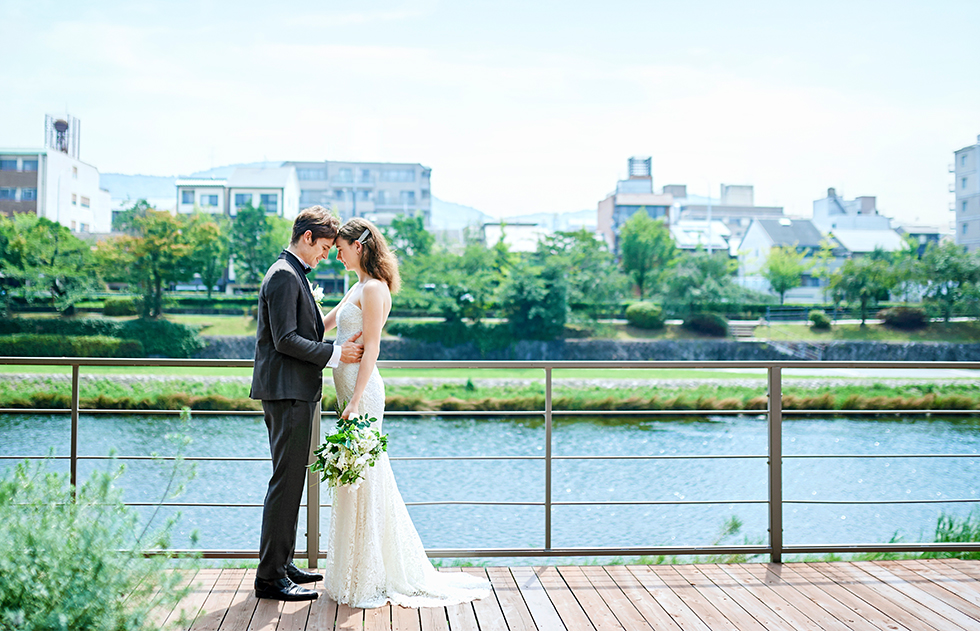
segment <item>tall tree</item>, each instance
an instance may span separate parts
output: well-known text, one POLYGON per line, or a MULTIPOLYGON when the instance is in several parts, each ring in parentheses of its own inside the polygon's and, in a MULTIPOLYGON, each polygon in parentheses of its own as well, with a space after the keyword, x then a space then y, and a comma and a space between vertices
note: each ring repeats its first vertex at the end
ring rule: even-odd
POLYGON ((925 287, 925 296, 930 300, 937 302, 943 307, 944 322, 949 322, 955 304, 964 299, 969 292, 971 286, 980 282, 980 261, 977 256, 966 253, 955 243, 948 241, 941 244, 929 246, 922 259, 921 272, 925 287))
POLYGON ((865 326, 869 307, 887 294, 895 286, 896 278, 889 262, 885 260, 868 257, 847 260, 841 268, 831 276, 831 289, 846 301, 859 304, 861 312, 861 327, 865 326))
POLYGON ((772 288, 780 297, 780 304, 784 304, 785 294, 789 290, 802 285, 802 275, 813 267, 813 261, 805 261, 805 253, 798 251, 796 247, 788 246, 776 246, 771 249, 760 273, 770 284, 772 288))
POLYGON ((730 258, 726 252, 708 253, 700 249, 692 253, 682 252, 666 279, 667 296, 687 305, 689 313, 693 314, 700 310, 706 303, 723 301, 736 295, 738 290, 733 281, 737 268, 737 261, 730 258))
POLYGON ((190 247, 189 260, 191 271, 199 273, 206 288, 208 298, 211 298, 213 287, 222 277, 228 267, 229 255, 227 225, 223 218, 213 216, 203 213, 195 213, 190 218, 186 231, 187 239, 190 247))
POLYGON ((266 214, 261 207, 254 207, 250 203, 238 209, 232 228, 231 252, 233 257, 233 264, 238 282, 245 284, 258 284, 262 279, 267 269, 274 261, 279 251, 273 247, 273 225, 267 219, 266 214))
POLYGON ((604 240, 597 238, 595 234, 583 228, 573 232, 557 232, 543 237, 539 242, 533 258, 538 265, 543 265, 550 261, 556 264, 564 273, 568 291, 568 301, 570 305, 581 305, 591 318, 597 319, 605 306, 620 300, 628 290, 628 281, 615 264, 615 258, 608 248, 604 240))
POLYGON ((501 304, 510 326, 512 336, 517 339, 534 339, 549 340, 557 338, 562 334, 568 313, 567 288, 562 270, 559 265, 552 262, 542 267, 523 262, 517 264, 501 288, 502 297, 501 304))
POLYGON ((668 267, 677 255, 677 249, 670 234, 669 229, 663 221, 652 219, 642 207, 627 220, 620 232, 620 245, 623 269, 632 279, 639 289, 639 296, 641 300, 651 285, 657 285, 668 267))
POLYGON ((422 216, 397 215, 392 221, 390 226, 385 232, 387 238, 401 261, 418 256, 426 256, 430 254, 436 238, 424 227, 424 221, 422 216))
POLYGON ((48 297, 55 309, 66 315, 74 314, 74 304, 88 292, 102 285, 98 275, 93 273, 93 257, 90 245, 73 235, 69 229, 59 223, 27 214, 17 214, 11 219, 0 216, 0 271, 7 280, 26 286, 28 300, 34 298, 39 293, 48 297))

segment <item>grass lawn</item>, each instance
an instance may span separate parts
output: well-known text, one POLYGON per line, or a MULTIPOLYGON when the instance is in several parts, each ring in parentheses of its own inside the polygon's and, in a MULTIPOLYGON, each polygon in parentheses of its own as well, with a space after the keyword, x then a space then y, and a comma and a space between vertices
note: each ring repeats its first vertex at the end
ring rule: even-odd
POLYGON ((916 342, 939 342, 962 343, 980 342, 980 322, 973 321, 947 323, 935 322, 920 330, 907 331, 893 328, 880 324, 869 324, 862 328, 859 324, 833 325, 829 331, 818 331, 805 324, 775 324, 770 327, 756 327, 755 336, 761 339, 770 339, 784 341, 807 341, 814 342, 847 341, 916 342))

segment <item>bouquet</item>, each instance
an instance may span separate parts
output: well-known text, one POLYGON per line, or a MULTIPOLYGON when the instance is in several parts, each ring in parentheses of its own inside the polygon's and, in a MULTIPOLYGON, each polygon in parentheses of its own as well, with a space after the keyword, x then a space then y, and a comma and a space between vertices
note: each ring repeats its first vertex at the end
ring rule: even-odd
POLYGON ((362 415, 347 419, 340 418, 337 422, 337 432, 326 437, 324 442, 314 453, 317 459, 310 466, 311 471, 321 471, 321 481, 327 482, 329 487, 350 486, 352 490, 358 488, 365 475, 366 468, 374 465, 380 455, 387 450, 388 435, 370 429, 370 425, 378 419, 362 415))

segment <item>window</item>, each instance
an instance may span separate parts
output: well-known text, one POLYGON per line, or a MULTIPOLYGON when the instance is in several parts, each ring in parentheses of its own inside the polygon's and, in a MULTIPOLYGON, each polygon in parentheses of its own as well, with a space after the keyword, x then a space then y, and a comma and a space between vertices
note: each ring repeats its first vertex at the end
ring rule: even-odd
POLYGON ((77 179, 78 175, 78 171, 77 167, 73 166, 72 169, 72 177, 75 179, 77 179))
POLYGON ((961 234, 966 235, 968 230, 968 225, 967 223, 963 223, 961 229, 961 234))
POLYGON ((339 168, 335 177, 335 181, 342 182, 353 182, 353 177, 351 168, 339 168))
POLYGON ((200 198, 200 205, 203 207, 214 207, 218 206, 218 195, 202 195, 200 198))
POLYGON ((36 172, 38 169, 38 160, 34 159, 32 160, 28 160, 24 159, 22 165, 22 171, 32 171, 36 172))
POLYGON ((261 194, 261 205, 267 213, 274 214, 278 214, 278 194, 261 194))
POLYGON ((37 188, 21 188, 21 201, 36 201, 37 197, 37 188))
POLYGON ((87 197, 82 196, 81 199, 81 207, 85 208, 89 208, 90 206, 90 199, 87 197))
POLYGON ((415 191, 400 191, 400 203, 403 205, 415 205, 415 191))
POLYGON ((0 159, 0 171, 17 171, 17 159, 0 159))
POLYGON ((194 200, 195 190, 183 190, 181 193, 181 204, 193 204, 194 200))
POLYGON ((376 192, 376 205, 387 205, 389 202, 389 191, 384 190, 380 190, 376 192))
POLYGON ((318 190, 301 190, 300 197, 300 203, 304 205, 313 205, 325 202, 324 197, 328 191, 318 190))
POLYGON ((77 194, 72 193, 71 200, 72 205, 77 205, 77 194))
POLYGON ((81 223, 81 232, 89 232, 90 229, 90 225, 86 223, 81 223))
POLYGON ((963 200, 961 204, 961 212, 966 213, 968 209, 968 204, 967 200, 963 200))
POLYGON ((297 169, 297 178, 300 180, 325 180, 325 173, 323 169, 307 168, 297 169))
POLYGON ((390 182, 415 182, 415 169, 389 169, 381 171, 381 181, 390 182))
POLYGON ((966 166, 967 160, 967 154, 966 156, 965 154, 961 156, 961 166, 966 166))
POLYGON ((361 169, 360 172, 359 182, 363 183, 367 183, 371 182, 371 173, 370 169, 361 169))
POLYGON ((16 200, 16 188, 0 188, 0 200, 16 200))
POLYGON ((967 179, 968 178, 965 177, 961 178, 961 187, 962 189, 966 189, 967 185, 967 179))
POLYGON ((421 199, 424 200, 428 200, 430 197, 430 190, 428 189, 421 189, 421 199))
POLYGON ((333 194, 335 199, 337 200, 341 200, 345 199, 345 191, 342 189, 334 189, 333 194))
POLYGON ((252 195, 247 193, 243 194, 235 194, 234 199, 234 204, 236 208, 243 207, 251 203, 252 199, 252 195))
POLYGON ((370 191, 366 190, 357 191, 357 199, 360 201, 370 201, 370 191))
POLYGON ((74 231, 76 230, 76 221, 72 220, 71 223, 71 230, 74 231))

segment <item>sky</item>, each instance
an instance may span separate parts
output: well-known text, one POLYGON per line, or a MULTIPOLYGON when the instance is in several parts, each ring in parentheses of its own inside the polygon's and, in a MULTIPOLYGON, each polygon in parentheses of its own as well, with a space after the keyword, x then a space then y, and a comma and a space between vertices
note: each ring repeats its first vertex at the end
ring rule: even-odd
POLYGON ((629 156, 652 156, 654 187, 687 183, 690 193, 718 195, 720 184, 752 184, 757 205, 783 205, 789 215, 807 216, 829 186, 845 197, 877 196, 880 212, 902 221, 949 225, 952 151, 975 143, 980 132, 980 83, 978 77, 980 2, 963 0, 901 1, 611 1, 467 0, 267 2, 95 0, 86 3, 43 0, 0 0, 0 86, 0 148, 42 146, 44 113, 71 114, 81 120, 81 158, 105 173, 180 175, 227 164, 275 160, 338 160, 418 162, 432 168, 432 195, 498 216, 593 209, 625 175, 629 156))

